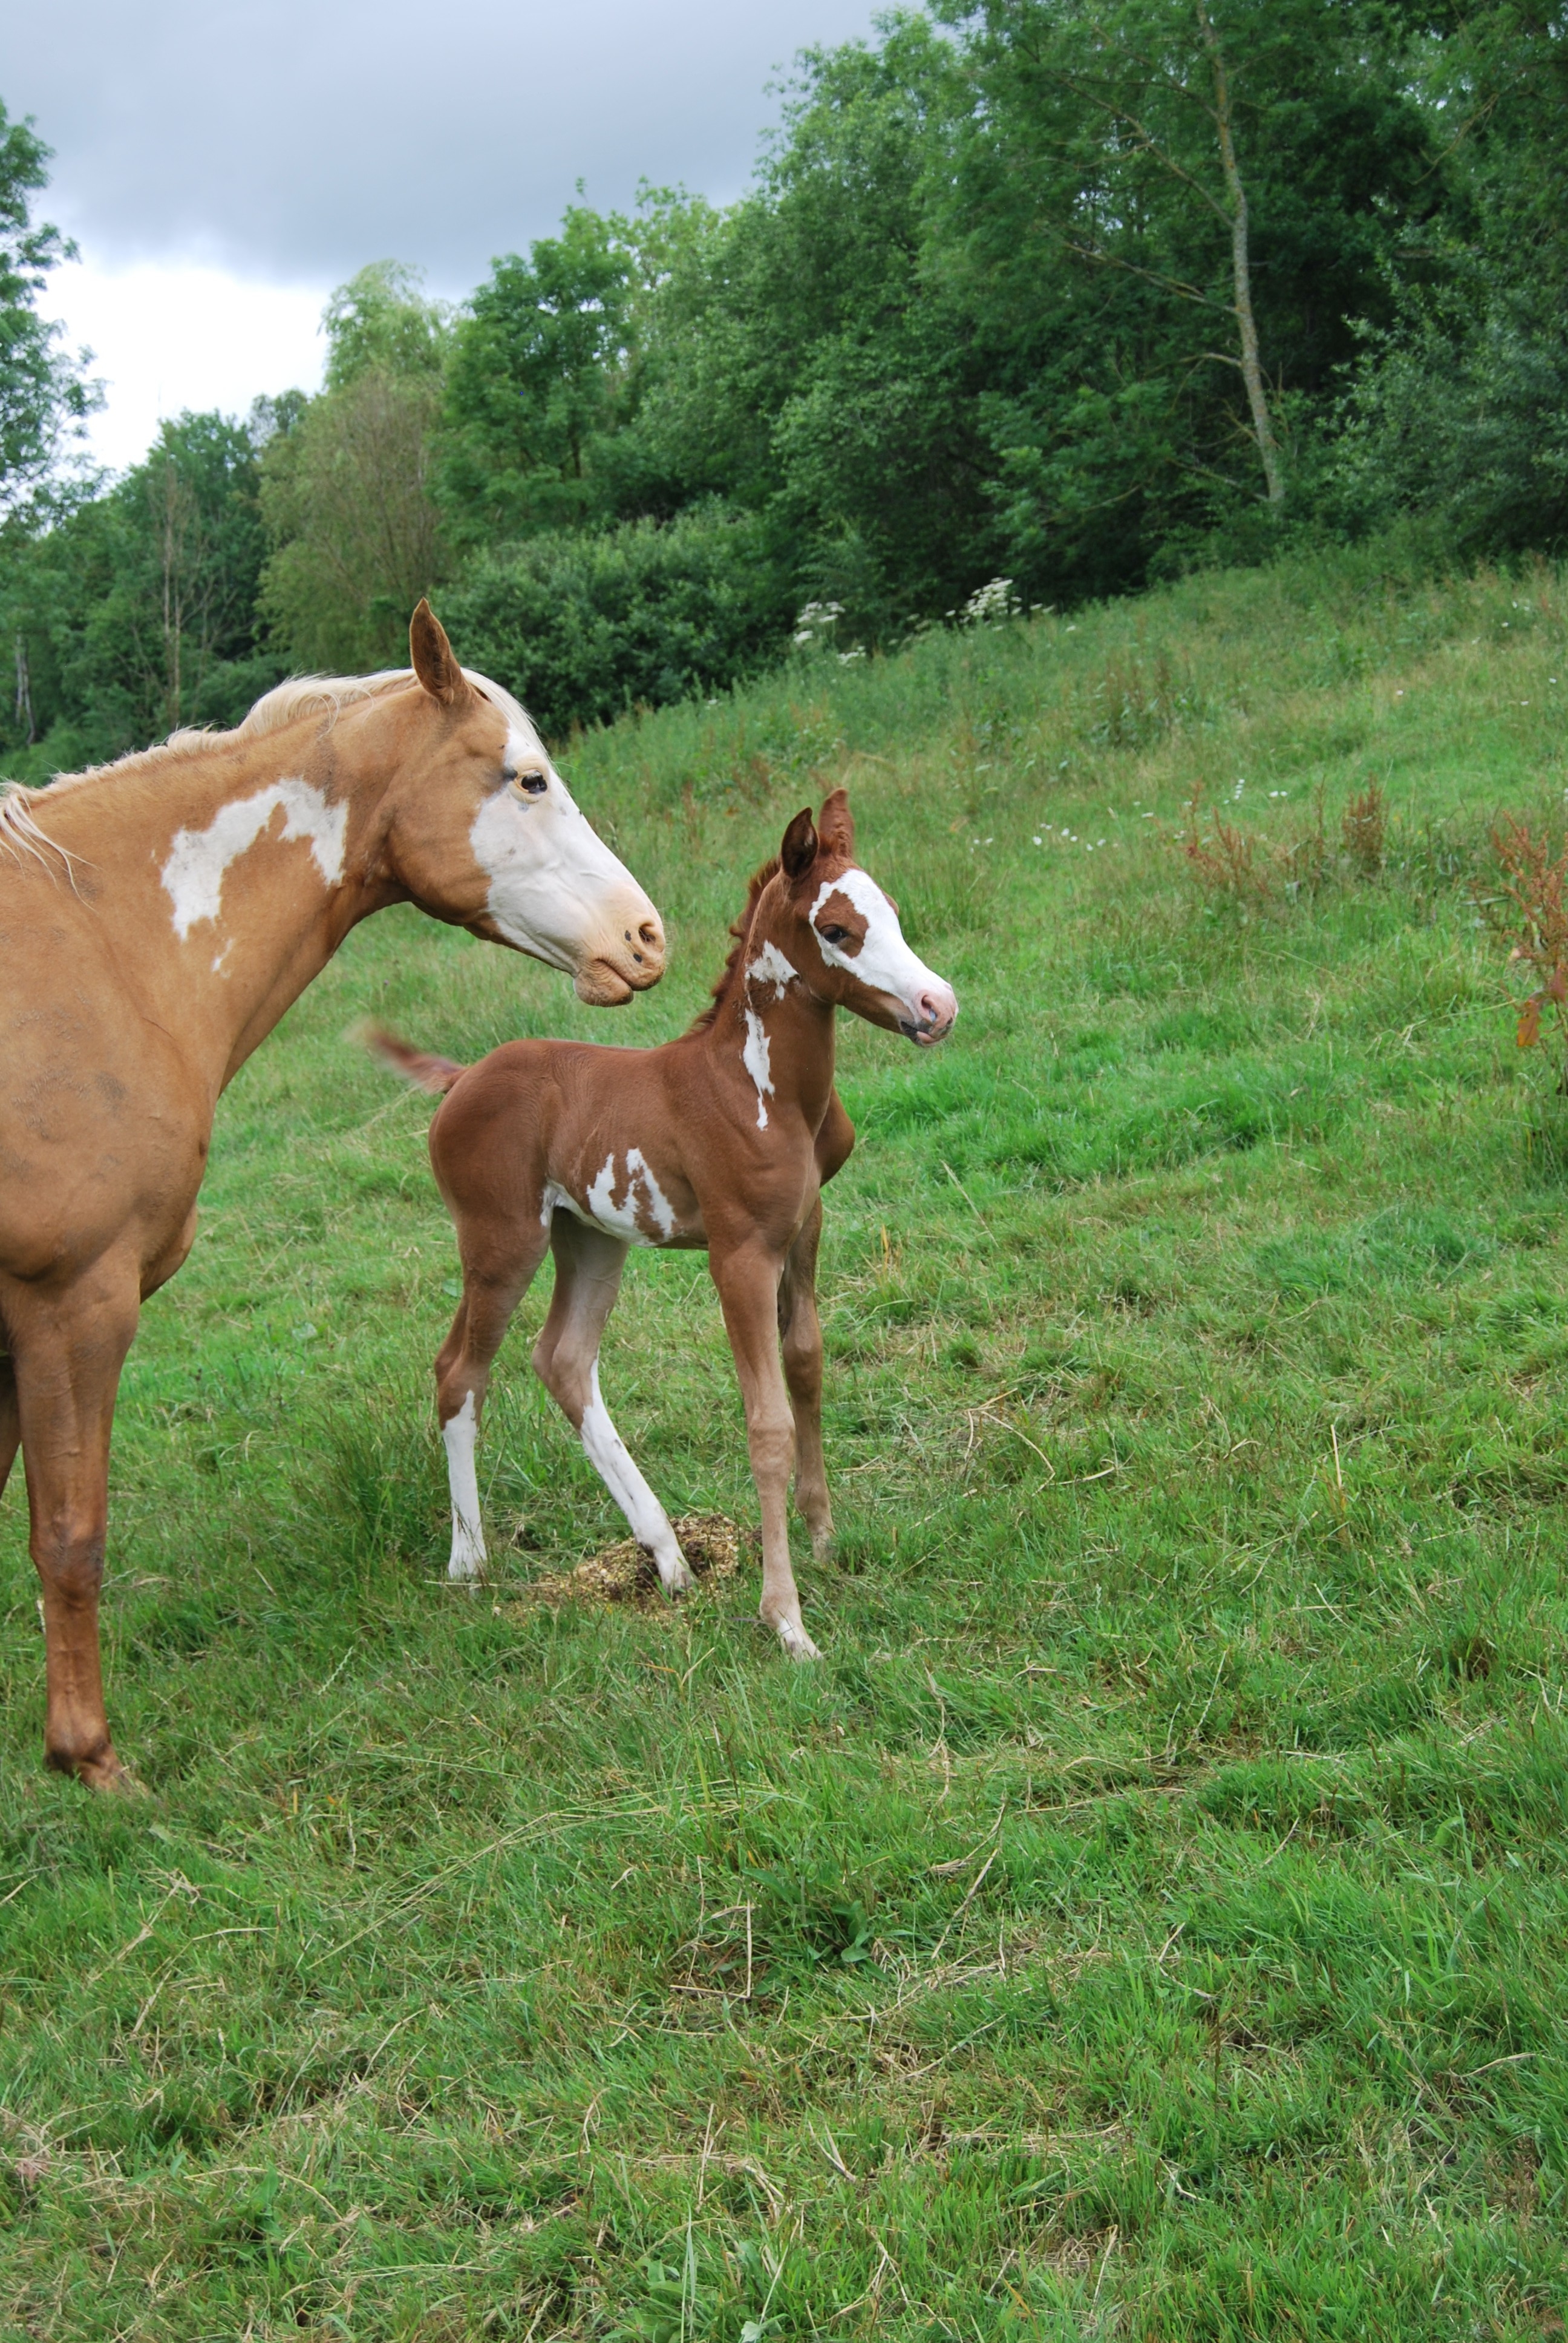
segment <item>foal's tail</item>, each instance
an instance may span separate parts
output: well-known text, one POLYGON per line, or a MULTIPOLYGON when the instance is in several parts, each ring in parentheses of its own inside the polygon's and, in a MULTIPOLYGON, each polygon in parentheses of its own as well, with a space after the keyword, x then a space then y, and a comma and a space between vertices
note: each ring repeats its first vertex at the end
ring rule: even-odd
POLYGON ((419 1051, 368 1018, 352 1028, 350 1036, 415 1087, 438 1096, 449 1091, 467 1068, 448 1059, 419 1051))

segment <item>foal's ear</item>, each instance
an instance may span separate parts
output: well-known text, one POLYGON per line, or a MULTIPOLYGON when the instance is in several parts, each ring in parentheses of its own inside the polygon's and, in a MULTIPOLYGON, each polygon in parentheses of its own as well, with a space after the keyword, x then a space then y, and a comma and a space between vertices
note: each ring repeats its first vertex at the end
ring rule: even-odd
POLYGON ((792 882, 797 882, 805 877, 816 861, 819 850, 819 837, 809 808, 805 808, 793 819, 784 836, 780 851, 780 864, 786 877, 792 882))
POLYGON ((442 706, 448 709, 457 706, 468 694, 469 688, 449 644, 447 636, 426 598, 421 598, 409 622, 411 663, 421 687, 442 706))
POLYGON ((855 852, 855 831, 846 790, 840 788, 833 790, 825 799, 818 819, 818 827, 821 849, 826 853, 853 862, 855 852))

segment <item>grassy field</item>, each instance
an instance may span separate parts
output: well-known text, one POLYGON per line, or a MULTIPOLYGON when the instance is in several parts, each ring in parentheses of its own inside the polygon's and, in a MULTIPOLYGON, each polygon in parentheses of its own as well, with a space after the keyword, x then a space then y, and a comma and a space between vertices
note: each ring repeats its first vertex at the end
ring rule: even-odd
MULTIPOLYGON (((1568 2111, 1564 1496, 1568 1484, 1568 1134, 1544 1057, 1515 1050, 1503 953, 1475 901, 1497 809, 1562 821, 1568 585, 1555 574, 1422 585, 1364 562, 1201 578, 1134 604, 921 644, 898 661, 812 664, 734 699, 655 717, 578 743, 568 774, 670 918, 672 975, 618 1018, 578 1010, 560 980, 400 911, 363 929, 236 1084, 221 1112, 196 1254, 146 1314, 118 1418, 106 1629, 116 1736, 152 1795, 99 1803, 39 1768, 43 1659, 19 1484, 0 1509, 0 2332, 45 2338, 1538 2338, 1563 2332, 1568 2111), (562 1587, 622 1525, 526 1365, 548 1271, 502 1353, 482 1462, 497 1574, 482 1592, 452 1591, 427 1369, 456 1293, 451 1242, 423 1152, 427 1114, 339 1038, 367 1010, 457 1055, 525 1031, 648 1042, 678 1030, 704 998, 748 876, 799 804, 841 779, 915 943, 960 992, 960 1027, 937 1057, 846 1027, 841 1078, 861 1146, 829 1197, 823 1280, 838 1557, 799 1572, 821 1666, 792 1669, 754 1624, 754 1572, 669 1609, 595 1608, 562 1587), (1188 858, 1194 784, 1238 830, 1188 858), (1342 816, 1374 779, 1390 809, 1382 850, 1342 816)), ((669 1509, 754 1514, 729 1355, 700 1257, 636 1258, 604 1357, 606 1398, 669 1509)))

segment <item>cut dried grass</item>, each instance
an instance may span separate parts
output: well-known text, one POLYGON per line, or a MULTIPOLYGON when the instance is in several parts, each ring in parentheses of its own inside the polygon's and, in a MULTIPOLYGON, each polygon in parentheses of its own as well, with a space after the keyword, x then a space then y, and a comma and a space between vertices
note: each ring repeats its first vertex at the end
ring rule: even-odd
MULTIPOLYGON (((570 1601, 657 1609, 667 1602, 652 1554, 636 1540, 628 1537, 584 1558, 569 1573, 539 1582, 529 1594, 557 1607, 570 1601)), ((699 1581, 714 1584, 734 1576, 757 1544, 756 1537, 718 1513, 695 1513, 678 1517, 671 1523, 684 1556, 699 1581)))

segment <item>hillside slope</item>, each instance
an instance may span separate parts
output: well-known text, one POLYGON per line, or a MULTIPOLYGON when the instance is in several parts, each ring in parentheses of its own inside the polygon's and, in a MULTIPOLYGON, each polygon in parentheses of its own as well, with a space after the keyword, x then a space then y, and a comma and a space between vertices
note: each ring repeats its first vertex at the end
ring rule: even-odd
MULTIPOLYGON (((563 760, 585 803, 670 917, 672 975, 617 1019, 580 1010, 557 979, 401 911, 361 930, 226 1100, 191 1264, 146 1311, 117 1425, 107 1629, 116 1735, 153 1795, 96 1805, 37 1766, 43 1663, 19 1484, 0 1511, 6 1774, 0 1793, 0 2326, 42 2337, 551 2338, 1542 2336, 1562 2326, 1568 1993, 1563 1984, 1568 1151, 1547 1065, 1515 1050, 1503 958, 1474 897, 1496 809, 1561 820, 1568 649, 1559 575, 1419 585, 1366 561, 1214 577, 1078 618, 927 639, 888 662, 816 661, 742 695, 587 737, 563 760), (586 1604, 567 1574, 622 1526, 526 1365, 548 1275, 523 1307, 498 1368, 482 1462, 498 1576, 480 1594, 451 1591, 427 1371, 456 1292, 450 1234, 423 1155, 427 1113, 339 1038, 367 1010, 453 1055, 525 1031, 648 1042, 678 1030, 705 997, 749 875, 799 805, 847 780, 866 857, 962 1007, 940 1056, 846 1026, 841 1079, 861 1145, 829 1196, 823 1272, 837 1560, 799 1573, 821 1667, 789 1669, 755 1626, 751 1567, 674 1611, 586 1604)), ((637 1258, 603 1359, 606 1399, 668 1509, 754 1513, 729 1351, 699 1258, 637 1258)))

